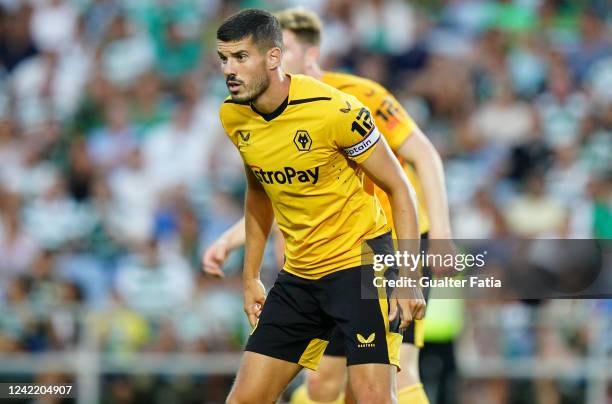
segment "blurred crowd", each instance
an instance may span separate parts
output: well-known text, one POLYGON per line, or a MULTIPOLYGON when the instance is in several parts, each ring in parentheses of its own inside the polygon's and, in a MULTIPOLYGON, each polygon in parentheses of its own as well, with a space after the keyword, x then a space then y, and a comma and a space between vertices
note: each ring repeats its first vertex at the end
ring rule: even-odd
MULTIPOLYGON (((454 237, 480 239, 505 237, 612 238, 612 17, 606 0, 387 0, 242 0, 0 0, 0 312, 0 351, 36 351, 71 348, 79 343, 78 311, 87 307, 96 313, 95 327, 103 350, 125 355, 136 350, 163 351, 239 350, 248 331, 242 311, 239 277, 241 254, 231 256, 225 281, 203 278, 198 263, 204 247, 241 216, 244 186, 242 162, 219 126, 218 107, 227 93, 215 52, 215 29, 226 15, 246 6, 276 10, 299 3, 321 14, 324 24, 322 59, 324 68, 351 72, 381 82, 394 93, 438 149, 445 162, 454 237)), ((272 253, 267 257, 265 275, 270 281, 277 270, 272 253)))

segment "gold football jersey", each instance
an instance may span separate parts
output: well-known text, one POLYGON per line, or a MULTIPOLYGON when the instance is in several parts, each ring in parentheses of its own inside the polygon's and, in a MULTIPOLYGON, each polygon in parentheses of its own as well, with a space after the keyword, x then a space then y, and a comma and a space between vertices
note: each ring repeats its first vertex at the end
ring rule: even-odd
MULTIPOLYGON (((384 87, 373 81, 346 73, 324 72, 322 81, 342 91, 354 96, 366 106, 372 113, 376 125, 392 149, 396 151, 418 126, 416 124, 397 100, 384 87)), ((418 207, 419 230, 422 235, 429 230, 429 222, 422 187, 413 166, 398 157, 408 178, 416 192, 418 207)), ((379 199, 386 214, 388 222, 392 225, 392 214, 390 202, 385 192, 366 178, 365 187, 370 192, 375 192, 379 199)))
POLYGON ((301 75, 290 75, 291 80, 288 99, 270 114, 260 113, 249 104, 239 104, 227 98, 220 108, 220 118, 227 135, 238 149, 245 164, 261 184, 271 202, 276 220, 285 240, 285 271, 304 278, 316 279, 336 271, 361 265, 362 241, 381 235, 390 230, 380 203, 374 195, 365 191, 358 164, 369 156, 382 138, 368 109, 354 97, 313 78, 301 75))

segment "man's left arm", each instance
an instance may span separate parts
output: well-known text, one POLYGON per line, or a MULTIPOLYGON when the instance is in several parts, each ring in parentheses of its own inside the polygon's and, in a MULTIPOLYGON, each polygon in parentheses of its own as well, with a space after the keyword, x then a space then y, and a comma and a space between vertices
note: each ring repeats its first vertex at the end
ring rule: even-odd
POLYGON ((419 239, 419 232, 418 219, 416 207, 417 205, 415 192, 397 160, 385 140, 381 137, 379 144, 366 160, 359 164, 369 178, 388 195, 391 205, 393 216, 394 228, 398 239, 402 240, 419 239))
MULTIPOLYGON (((393 154, 385 140, 381 138, 378 145, 368 157, 359 164, 368 177, 378 186, 386 192, 390 200, 395 230, 398 240, 400 251, 404 250, 411 254, 419 254, 419 230, 416 206, 415 194, 398 161, 393 154)), ((425 314, 425 302, 421 291, 419 287, 403 289, 403 298, 394 297, 393 300, 398 300, 396 305, 391 302, 390 309, 390 320, 397 316, 397 303, 400 307, 402 315, 400 328, 405 329, 412 320, 422 319, 425 314), (406 299, 405 295, 410 293, 410 297, 406 299)), ((404 276, 410 275, 405 268, 400 268, 400 274, 404 276)))
MULTIPOLYGON (((414 167, 423 197, 429 223, 428 233, 429 237, 426 248, 429 253, 436 255, 457 254, 457 249, 452 239, 452 233, 450 224, 448 203, 442 161, 438 152, 401 105, 390 93, 386 92, 382 95, 381 99, 373 102, 379 102, 374 118, 378 126, 396 154, 414 167)), ((430 267, 437 276, 454 276, 458 273, 453 268, 442 265, 434 265, 430 267)))
POLYGON ((396 154, 415 167, 417 176, 420 181, 430 224, 429 234, 432 239, 451 239, 451 231, 443 165, 440 156, 435 148, 394 96, 385 90, 378 100, 371 100, 378 105, 373 117, 377 126, 381 131, 396 154))
POLYGON ((445 184, 444 170, 441 158, 434 146, 418 127, 414 126, 410 135, 401 145, 397 151, 398 155, 409 162, 414 166, 421 185, 430 223, 429 235, 433 239, 449 239, 452 237, 450 224, 448 202, 445 184))
MULTIPOLYGON (((416 205, 413 190, 399 163, 373 121, 370 111, 353 96, 339 97, 336 102, 331 104, 328 110, 330 114, 329 121, 334 123, 330 128, 333 140, 348 158, 358 164, 373 182, 386 192, 391 203, 392 212, 396 234, 400 243, 400 251, 404 251, 410 254, 418 254, 420 241, 416 205)), ((422 319, 425 313, 425 303, 420 287, 416 286, 405 291, 409 298, 398 298, 396 289, 390 301, 390 311, 389 318, 394 319, 398 312, 398 304, 401 309, 401 319, 400 328, 405 329, 413 319, 422 319)), ((405 268, 399 267, 401 275, 406 272, 405 268)))

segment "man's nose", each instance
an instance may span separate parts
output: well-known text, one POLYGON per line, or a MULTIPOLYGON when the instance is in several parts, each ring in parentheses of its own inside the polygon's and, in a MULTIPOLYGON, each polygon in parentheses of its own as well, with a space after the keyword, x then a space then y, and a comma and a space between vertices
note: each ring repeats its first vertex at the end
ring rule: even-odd
POLYGON ((227 76, 232 75, 236 75, 236 71, 234 62, 230 59, 228 57, 228 60, 222 66, 222 70, 224 75, 227 76))

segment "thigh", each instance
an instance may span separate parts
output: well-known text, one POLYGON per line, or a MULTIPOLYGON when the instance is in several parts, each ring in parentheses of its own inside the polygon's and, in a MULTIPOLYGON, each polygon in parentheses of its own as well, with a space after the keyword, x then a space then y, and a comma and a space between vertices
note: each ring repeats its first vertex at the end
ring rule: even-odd
POLYGON ((270 357, 294 363, 307 368, 316 370, 318 364, 328 343, 329 337, 334 326, 332 319, 321 310, 319 303, 313 296, 312 289, 314 281, 303 279, 281 271, 274 285, 266 298, 259 321, 250 336, 246 346, 245 351, 253 352, 270 357))
POLYGON ((339 356, 332 356, 324 355, 320 362, 317 372, 308 370, 306 372, 306 384, 309 398, 316 402, 333 402, 338 399, 341 394, 344 390, 346 375, 346 358, 339 356))
POLYGON ((348 372, 349 386, 357 403, 388 403, 395 402, 396 398, 396 383, 395 379, 397 370, 396 366, 381 364, 363 364, 359 365, 353 365, 348 367, 348 372))
POLYGON ((420 349, 413 345, 405 343, 401 345, 400 354, 401 372, 397 375, 398 385, 398 389, 402 389, 402 388, 420 383, 419 364, 419 359, 420 349))
POLYGON ((282 393, 288 384, 297 374, 302 368, 300 365, 252 352, 245 352, 234 384, 227 400, 228 403, 251 403, 255 404, 266 403, 275 403, 282 393))

